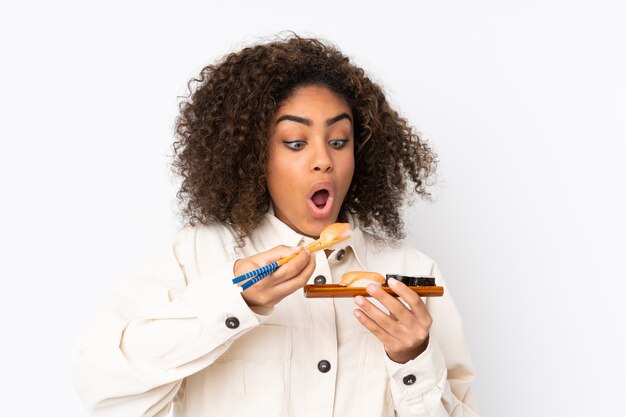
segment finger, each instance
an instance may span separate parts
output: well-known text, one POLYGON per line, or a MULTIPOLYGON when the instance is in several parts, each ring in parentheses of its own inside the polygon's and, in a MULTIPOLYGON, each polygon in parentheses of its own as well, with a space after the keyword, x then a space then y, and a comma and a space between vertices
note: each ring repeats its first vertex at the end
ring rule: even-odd
POLYGON ((384 329, 377 324, 377 323, 361 310, 357 309, 353 311, 354 315, 361 324, 375 336, 386 346, 395 344, 398 341, 384 329))
POLYGON ((309 279, 313 273, 316 265, 315 256, 310 256, 308 263, 300 272, 300 273, 292 277, 286 279, 276 285, 276 290, 282 292, 289 294, 298 289, 303 287, 309 279))
POLYGON ((303 248, 299 246, 291 247, 283 245, 279 245, 267 251, 261 253, 256 256, 258 256, 257 261, 262 265, 266 265, 279 260, 280 259, 287 257, 293 254, 301 252, 303 248))
POLYGON ((392 314, 397 317, 398 321, 408 326, 415 318, 412 312, 396 298, 380 288, 380 286, 370 284, 366 287, 366 291, 373 297, 386 307, 390 314, 392 314))
POLYGON ((306 268, 310 261, 311 255, 307 250, 303 250, 291 261, 279 267, 273 275, 275 284, 291 279, 299 275, 306 268))
POLYGON ((394 320, 387 314, 381 310, 376 306, 364 297, 360 296, 356 296, 353 301, 374 321, 391 335, 398 334, 400 329, 398 329, 398 322, 394 320))
POLYGON ((304 286, 308 281, 312 275, 315 269, 316 265, 316 257, 310 254, 309 255, 309 262, 308 264, 299 275, 297 278, 303 282, 300 283, 304 286))
POLYGON ((392 291, 408 304, 410 308, 416 315, 420 316, 427 312, 426 306, 419 295, 409 288, 403 283, 393 278, 388 279, 388 284, 392 291))

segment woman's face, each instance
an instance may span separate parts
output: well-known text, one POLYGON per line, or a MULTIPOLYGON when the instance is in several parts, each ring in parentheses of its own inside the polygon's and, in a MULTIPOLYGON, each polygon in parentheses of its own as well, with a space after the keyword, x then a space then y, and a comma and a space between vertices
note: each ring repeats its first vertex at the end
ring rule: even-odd
POLYGON ((329 225, 336 222, 344 199, 350 186, 354 170, 354 145, 352 112, 346 102, 326 87, 306 86, 297 89, 291 97, 281 105, 271 123, 269 141, 268 186, 276 216, 294 230, 302 234, 317 238, 323 229, 329 225))

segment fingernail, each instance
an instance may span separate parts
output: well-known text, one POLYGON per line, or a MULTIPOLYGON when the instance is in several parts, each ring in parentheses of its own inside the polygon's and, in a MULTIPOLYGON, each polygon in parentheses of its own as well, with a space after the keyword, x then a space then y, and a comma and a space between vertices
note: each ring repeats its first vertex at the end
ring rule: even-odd
POLYGON ((364 298, 361 296, 356 296, 355 299, 355 303, 358 305, 363 305, 364 301, 364 298))
POLYGON ((368 284, 366 287, 366 292, 367 290, 368 294, 373 295, 373 294, 376 290, 377 286, 376 286, 372 284, 368 284))
POLYGON ((388 286, 393 287, 395 287, 396 286, 398 281, 394 278, 389 278, 387 284, 388 282, 388 286))

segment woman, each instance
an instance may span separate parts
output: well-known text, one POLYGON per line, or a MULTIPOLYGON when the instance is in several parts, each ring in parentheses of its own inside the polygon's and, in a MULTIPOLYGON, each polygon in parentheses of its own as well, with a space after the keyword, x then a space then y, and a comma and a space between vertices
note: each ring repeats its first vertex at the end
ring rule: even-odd
POLYGON ((474 376, 463 337, 460 318, 449 295, 423 300, 397 280, 389 283, 399 300, 371 284, 367 289, 372 298, 336 299, 305 299, 301 288, 307 283, 335 283, 344 272, 358 270, 433 276, 443 285, 437 264, 420 252, 396 241, 403 236, 399 207, 410 190, 426 198, 425 180, 434 172, 437 157, 388 104, 380 88, 336 49, 317 40, 295 37, 246 48, 204 68, 177 121, 174 169, 184 179, 178 194, 188 225, 174 235, 137 278, 119 288, 111 306, 99 321, 84 331, 77 341, 73 378, 83 400, 94 416, 166 416, 173 403, 175 416, 241 416, 253 413, 265 416, 477 416, 469 384, 474 376), (338 221, 351 223, 352 237, 333 251, 310 253, 301 247, 318 237, 323 228, 338 221), (232 283, 231 278, 294 253, 296 258, 245 291, 232 283))

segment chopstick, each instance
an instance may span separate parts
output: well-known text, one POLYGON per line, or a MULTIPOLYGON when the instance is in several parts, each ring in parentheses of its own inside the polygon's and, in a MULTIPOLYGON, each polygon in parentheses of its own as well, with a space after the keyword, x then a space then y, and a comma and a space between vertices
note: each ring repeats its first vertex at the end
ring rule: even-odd
MULTIPOLYGON (((233 284, 236 284, 246 280, 250 280, 241 285, 242 290, 246 289, 257 282, 276 271, 280 267, 296 257, 299 254, 293 254, 289 256, 281 259, 272 263, 248 272, 248 273, 239 276, 232 279, 233 284)), ((313 242, 304 248, 307 249, 312 253, 321 250, 325 249, 349 238, 351 236, 344 236, 323 244, 316 245, 312 248, 309 248, 313 242)))
MULTIPOLYGON (((318 242, 319 246, 317 245, 311 245, 316 242, 318 241, 312 242, 304 248, 308 250, 312 253, 321 250, 325 249, 337 243, 348 239, 351 236, 343 236, 345 237, 340 237, 333 240, 324 244, 318 242)), ((281 259, 277 261, 279 266, 280 266, 295 258, 299 254, 293 254, 289 256, 281 259)))
POLYGON ((235 284, 265 273, 269 271, 274 272, 279 266, 278 261, 277 261, 256 269, 248 272, 248 273, 239 276, 232 279, 232 282, 235 284))
MULTIPOLYGON (((345 236, 345 232, 350 231, 350 225, 347 223, 335 223, 325 229, 317 240, 313 241, 306 246, 305 245, 305 249, 311 249, 319 244, 322 244, 322 235, 330 229, 336 229, 338 228, 334 226, 342 226, 339 231, 342 232, 333 238, 333 241, 340 239, 340 236, 345 236)), ((337 232, 337 230, 332 231, 337 232)))

